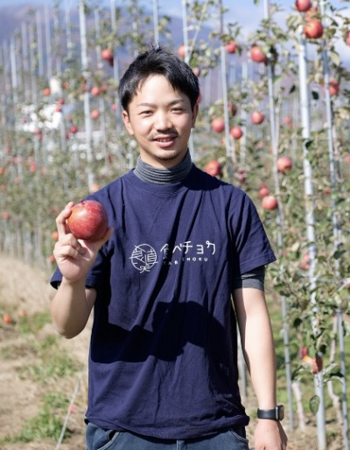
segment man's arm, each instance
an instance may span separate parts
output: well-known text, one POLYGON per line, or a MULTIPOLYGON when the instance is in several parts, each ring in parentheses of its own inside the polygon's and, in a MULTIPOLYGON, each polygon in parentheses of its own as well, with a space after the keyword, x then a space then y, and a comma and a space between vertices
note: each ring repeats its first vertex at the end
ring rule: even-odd
POLYGON ((76 336, 85 328, 96 299, 96 291, 93 289, 85 289, 85 280, 79 281, 75 283, 71 283, 67 280, 63 279, 54 297, 51 302, 50 312, 54 326, 58 333, 69 339, 70 339, 76 336))
MULTIPOLYGON (((273 409, 276 405, 276 364, 273 335, 268 309, 266 303, 264 292, 262 290, 251 288, 234 289, 233 297, 245 360, 251 377, 258 404, 259 409, 273 409)), ((285 450, 287 443, 287 438, 279 421, 264 419, 259 419, 255 434, 255 450, 285 450)))
POLYGON ((54 325, 58 332, 67 338, 72 338, 79 334, 84 328, 87 322, 96 299, 96 291, 93 289, 86 289, 85 286, 87 274, 95 261, 99 250, 102 246, 110 237, 113 231, 111 227, 107 230, 104 237, 98 241, 91 242, 79 240, 75 238, 68 228, 66 222, 72 211, 73 204, 71 201, 57 217, 56 221, 58 233, 58 240, 55 245, 54 254, 56 261, 62 275, 62 280, 56 294, 51 303, 51 314, 54 325))

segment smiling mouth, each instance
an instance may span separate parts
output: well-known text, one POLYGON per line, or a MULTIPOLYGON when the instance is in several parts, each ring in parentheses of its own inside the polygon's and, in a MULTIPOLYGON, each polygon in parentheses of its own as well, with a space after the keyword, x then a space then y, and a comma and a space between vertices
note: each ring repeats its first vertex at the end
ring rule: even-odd
POLYGON ((165 143, 170 142, 174 140, 176 136, 170 136, 172 137, 162 138, 155 138, 154 140, 161 143, 165 143))

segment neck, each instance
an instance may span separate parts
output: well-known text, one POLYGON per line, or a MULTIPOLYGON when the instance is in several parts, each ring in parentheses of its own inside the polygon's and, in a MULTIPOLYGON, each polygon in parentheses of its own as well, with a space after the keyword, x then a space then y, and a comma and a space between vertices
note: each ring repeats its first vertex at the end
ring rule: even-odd
POLYGON ((143 162, 139 156, 136 166, 134 170, 134 174, 143 181, 151 183, 160 184, 169 184, 179 182, 183 180, 187 176, 191 170, 192 166, 192 162, 191 157, 188 150, 182 162, 173 167, 164 169, 156 168, 148 164, 143 162))

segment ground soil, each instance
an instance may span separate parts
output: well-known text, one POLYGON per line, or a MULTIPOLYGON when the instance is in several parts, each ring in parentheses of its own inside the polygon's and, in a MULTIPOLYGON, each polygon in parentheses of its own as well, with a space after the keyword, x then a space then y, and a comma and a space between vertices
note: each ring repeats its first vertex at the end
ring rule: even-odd
MULTIPOLYGON (((0 254, 0 311, 2 316, 5 312, 12 315, 14 322, 9 324, 0 323, 0 441, 6 436, 14 436, 22 430, 25 421, 36 416, 42 403, 43 396, 52 389, 62 392, 75 403, 69 416, 66 411, 61 418, 62 422, 68 419, 68 427, 71 433, 71 437, 64 440, 59 446, 54 439, 40 439, 30 442, 17 442, 0 444, 0 450, 21 450, 25 449, 46 450, 84 450, 84 425, 83 421, 86 402, 87 390, 86 361, 91 321, 84 333, 72 340, 66 340, 60 337, 59 344, 63 351, 67 353, 80 364, 82 370, 62 379, 48 379, 44 382, 35 382, 31 376, 24 376, 22 369, 35 363, 36 354, 31 351, 28 345, 28 339, 34 339, 38 342, 48 336, 57 336, 50 322, 46 323, 35 336, 21 333, 17 326, 23 313, 30 317, 38 313, 44 313, 48 311, 49 304, 53 291, 49 285, 48 280, 49 276, 21 262, 0 254)), ((288 417, 284 423, 289 439, 289 450, 318 450, 315 422, 307 423, 304 433, 299 428, 292 432, 288 430, 288 417)), ((327 445, 327 450, 340 450, 344 448, 341 442, 341 433, 334 433, 327 445)), ((253 447, 252 435, 254 428, 254 419, 248 429, 248 436, 253 447)), ((255 409, 254 400, 250 399, 247 408, 248 412, 255 409)))

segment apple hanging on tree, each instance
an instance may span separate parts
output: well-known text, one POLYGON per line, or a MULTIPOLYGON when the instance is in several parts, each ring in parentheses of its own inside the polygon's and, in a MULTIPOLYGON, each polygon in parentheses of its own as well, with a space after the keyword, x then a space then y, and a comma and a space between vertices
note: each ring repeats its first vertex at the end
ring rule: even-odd
POLYGON ((304 27, 304 33, 307 38, 312 39, 318 39, 322 37, 323 33, 323 26, 321 22, 321 21, 314 19, 308 19, 304 27))
POLYGON ((277 161, 277 168, 279 172, 289 172, 292 168, 293 164, 291 158, 287 156, 281 156, 277 161))
POLYGON ((213 119, 211 123, 211 127, 214 132, 221 133, 225 128, 225 124, 224 120, 220 117, 217 117, 213 119))
POLYGON ((260 46, 256 45, 255 45, 251 48, 250 53, 251 59, 255 62, 262 63, 266 63, 267 61, 267 57, 265 53, 263 51, 260 46))
POLYGON ((113 66, 114 64, 114 57, 113 52, 108 48, 106 48, 101 51, 101 59, 109 62, 110 66, 113 66))
POLYGON ((345 41, 348 46, 350 46, 350 31, 348 31, 346 35, 346 37, 345 41))
POLYGON ((209 161, 205 166, 205 172, 214 177, 221 176, 222 174, 222 166, 219 161, 215 160, 211 160, 213 161, 209 161))
POLYGON ((277 199, 272 195, 268 195, 264 197, 263 196, 262 202, 261 204, 263 209, 268 210, 273 210, 277 209, 278 205, 277 199))
POLYGON ((243 132, 241 128, 238 126, 233 126, 230 131, 230 134, 233 138, 237 140, 241 138, 243 136, 243 132))
POLYGON ((179 46, 177 52, 180 58, 184 59, 186 55, 186 46, 183 44, 179 46))
POLYGON ((295 5, 296 9, 300 12, 305 12, 309 10, 311 8, 312 4, 311 0, 296 0, 295 5))
POLYGON ((93 200, 84 200, 73 206, 71 214, 67 220, 68 227, 72 234, 78 239, 89 241, 96 241, 102 238, 106 233, 108 226, 108 218, 104 207, 100 202, 93 200))
POLYGON ((262 123, 263 122, 265 117, 263 113, 259 111, 253 111, 251 114, 251 121, 253 124, 257 124, 257 125, 262 123))
POLYGON ((234 54, 236 51, 237 47, 237 43, 233 40, 230 40, 225 46, 227 53, 232 54, 234 54))

